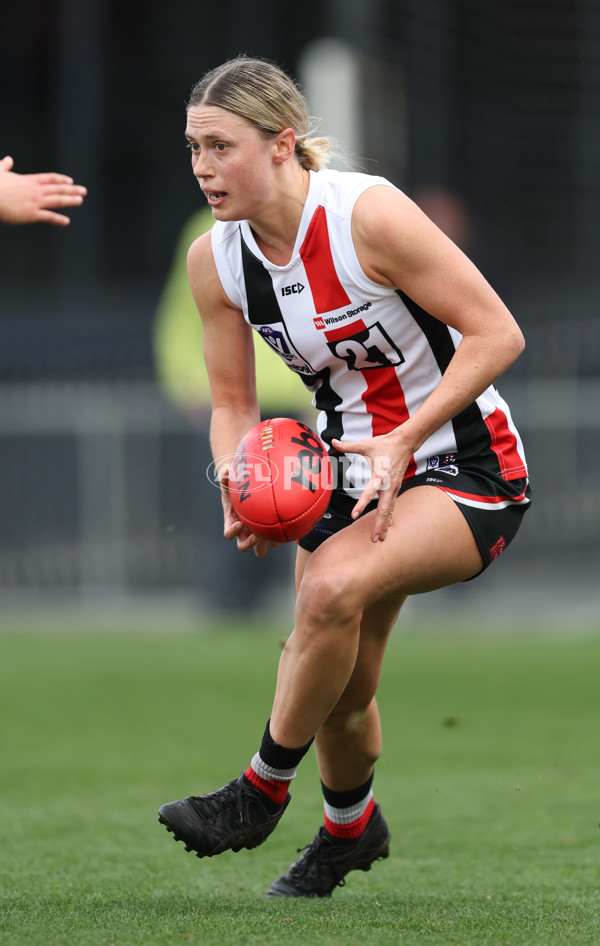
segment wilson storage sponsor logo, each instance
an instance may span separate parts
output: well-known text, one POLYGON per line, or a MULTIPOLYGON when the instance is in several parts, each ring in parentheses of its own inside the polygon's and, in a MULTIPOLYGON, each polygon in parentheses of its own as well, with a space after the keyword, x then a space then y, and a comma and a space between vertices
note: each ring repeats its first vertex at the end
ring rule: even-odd
POLYGON ((366 312, 371 308, 372 304, 371 302, 367 302, 353 309, 349 309, 344 313, 334 316, 325 317, 321 316, 313 319, 316 328, 321 330, 345 320, 353 317, 362 312, 366 312))

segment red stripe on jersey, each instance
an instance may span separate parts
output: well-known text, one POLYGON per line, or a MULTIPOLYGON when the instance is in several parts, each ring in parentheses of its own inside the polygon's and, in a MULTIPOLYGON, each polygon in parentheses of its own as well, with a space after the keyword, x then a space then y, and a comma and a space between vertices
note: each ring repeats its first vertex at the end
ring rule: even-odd
POLYGON ((351 301, 341 283, 336 271, 331 251, 325 208, 320 205, 315 212, 309 226, 304 240, 300 249, 300 253, 311 289, 316 312, 320 314, 333 311, 343 306, 350 305, 351 301))
POLYGON ((519 454, 517 446, 517 439, 509 427, 506 415, 500 408, 496 408, 484 421, 490 435, 491 449, 497 456, 500 472, 503 478, 507 480, 519 479, 527 476, 527 470, 523 460, 519 454))
POLYGON ((357 333, 366 331, 367 327, 363 320, 358 319, 348 324, 346 324, 336 329, 330 329, 325 332, 325 336, 329 342, 336 342, 351 338, 357 333))
MULTIPOLYGON (((372 416, 372 422, 373 436, 384 434, 389 432, 409 419, 409 413, 407 408, 403 390, 393 367, 384 367, 377 369, 366 369, 361 372, 368 388, 361 395, 369 412, 372 416)), ((411 456, 404 478, 404 482, 416 475, 416 464, 413 456, 411 456)))
MULTIPOLYGON (((389 432, 410 418, 403 391, 394 367, 383 367, 359 370, 366 384, 366 389, 361 396, 372 419, 372 435, 375 436, 389 432)), ((329 343, 351 338, 360 332, 366 331, 367 327, 363 320, 358 319, 350 324, 326 331, 325 335, 329 343)), ((416 475, 416 463, 412 456, 403 480, 405 481, 416 475)))

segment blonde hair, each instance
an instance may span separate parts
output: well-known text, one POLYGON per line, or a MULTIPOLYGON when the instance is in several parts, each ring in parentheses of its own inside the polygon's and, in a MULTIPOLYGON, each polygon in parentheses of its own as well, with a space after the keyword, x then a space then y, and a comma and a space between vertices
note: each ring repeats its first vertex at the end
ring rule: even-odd
POLYGON ((309 137, 311 131, 307 105, 302 93, 295 83, 282 69, 266 60, 239 56, 206 73, 192 88, 187 108, 199 105, 216 106, 227 110, 251 123, 265 136, 273 136, 287 128, 292 128, 296 137, 295 154, 303 169, 318 171, 326 165, 329 158, 330 142, 326 137, 309 137))

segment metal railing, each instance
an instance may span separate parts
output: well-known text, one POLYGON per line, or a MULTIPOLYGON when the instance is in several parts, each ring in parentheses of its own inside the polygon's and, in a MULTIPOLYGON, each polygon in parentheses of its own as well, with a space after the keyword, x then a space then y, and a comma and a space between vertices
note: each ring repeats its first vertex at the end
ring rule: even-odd
MULTIPOLYGON (((210 461, 207 433, 192 429, 152 382, 54 383, 0 385, 0 588, 5 590, 66 589, 86 594, 168 589, 213 590, 235 566, 236 554, 221 540, 220 503, 204 472, 210 461)), ((539 551, 597 550, 600 531, 600 496, 597 473, 600 461, 600 379, 510 380, 501 385, 525 442, 534 491, 534 505, 510 556, 529 556, 539 551)), ((232 594, 230 581, 222 595, 232 594)))

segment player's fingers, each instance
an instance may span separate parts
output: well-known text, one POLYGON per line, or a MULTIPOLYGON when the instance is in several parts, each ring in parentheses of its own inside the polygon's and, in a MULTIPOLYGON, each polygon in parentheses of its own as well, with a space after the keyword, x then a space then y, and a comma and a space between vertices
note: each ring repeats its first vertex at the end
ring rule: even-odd
POLYGON ((375 497, 377 490, 376 486, 371 481, 365 489, 357 501, 351 512, 352 519, 357 519, 365 510, 375 497))
POLYGON ((50 172, 42 172, 28 175, 28 177, 32 178, 39 184, 43 186, 50 185, 73 185, 74 181, 72 177, 60 173, 50 172))
POLYGON ((345 453, 356 453, 363 454, 365 450, 363 442, 354 442, 339 440, 336 438, 332 438, 332 445, 337 451, 345 453))
POLYGON ((226 516, 225 521, 223 534, 226 539, 231 540, 238 538, 244 527, 240 520, 235 519, 231 516, 226 516))
POLYGON ((48 199, 72 198, 77 197, 84 198, 87 194, 87 189, 83 186, 72 183, 63 182, 62 183, 42 185, 41 189, 48 199))
POLYGON ((37 213, 34 219, 34 222, 46 223, 61 226, 67 226, 71 223, 70 218, 63 214, 46 209, 40 209, 37 213))
POLYGON ((244 527, 238 536, 237 543, 238 550, 244 552, 248 552, 254 549, 256 553, 259 557, 263 557, 267 552, 266 543, 244 527), (258 552, 257 548, 260 545, 258 552))
MULTIPOLYGON (((374 459, 368 458, 371 465, 371 474, 369 482, 360 497, 351 514, 353 518, 357 518, 366 508, 378 493, 380 497, 388 493, 394 496, 396 492, 395 484, 397 478, 390 478, 389 469, 389 458, 385 456, 377 457, 377 455, 374 459)), ((393 506, 393 498, 391 501, 393 506)))
POLYGON ((74 207, 80 206, 83 202, 84 196, 80 194, 63 194, 49 193, 43 197, 40 203, 43 209, 54 209, 74 207))
POLYGON ((0 161, 0 171, 6 172, 11 170, 14 165, 14 161, 12 157, 7 155, 3 157, 0 161))
POLYGON ((237 544, 238 550, 245 552, 250 550, 254 547, 255 543, 255 537, 247 532, 241 532, 237 537, 237 544))
POLYGON ((384 541, 386 537, 393 520, 394 504, 389 495, 383 495, 380 499, 375 515, 371 536, 373 542, 384 541))
POLYGON ((257 557, 266 557, 270 543, 265 539, 256 537, 256 542, 254 546, 254 551, 257 557))

